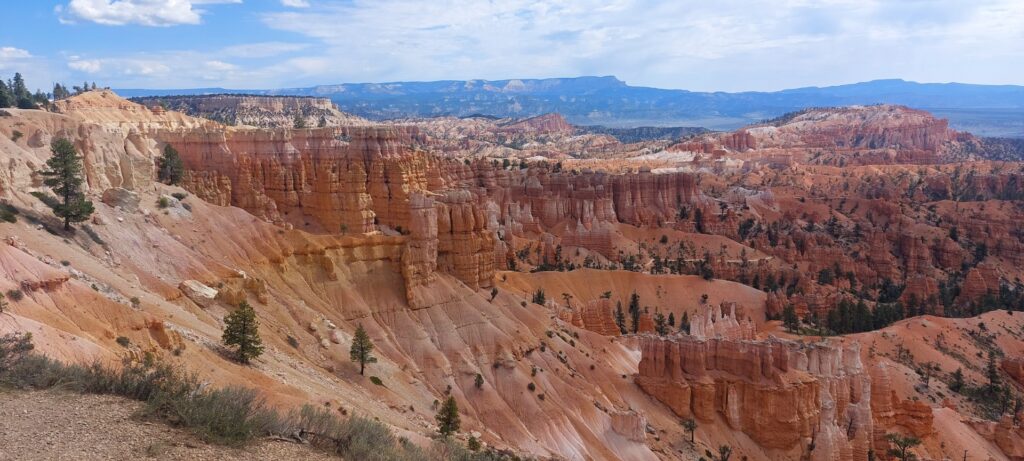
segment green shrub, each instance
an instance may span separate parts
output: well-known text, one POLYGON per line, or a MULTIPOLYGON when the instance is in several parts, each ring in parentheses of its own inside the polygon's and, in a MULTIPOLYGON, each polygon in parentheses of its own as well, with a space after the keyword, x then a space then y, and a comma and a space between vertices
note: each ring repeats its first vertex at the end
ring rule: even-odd
POLYGON ((11 141, 16 142, 22 137, 23 137, 23 133, 21 131, 17 130, 13 130, 12 133, 11 137, 11 141))
POLYGON ((536 388, 536 386, 533 382, 529 382, 527 387, 530 392, 534 392, 536 388))
POLYGON ((167 208, 170 204, 170 202, 168 198, 164 196, 160 196, 157 202, 157 207, 161 209, 167 208))
POLYGON ((187 199, 188 194, 179 192, 176 192, 171 194, 171 196, 180 201, 185 199, 186 197, 187 199))
POLYGON ((130 339, 124 336, 118 336, 116 339, 117 344, 121 345, 123 347, 129 347, 131 343, 130 339))
POLYGON ((0 204, 0 220, 7 221, 5 222, 13 223, 17 222, 17 215, 20 214, 20 210, 12 205, 6 204, 0 204))
POLYGON ((6 296, 10 299, 15 302, 21 301, 24 297, 23 292, 19 289, 11 289, 6 292, 6 296))
POLYGON ((370 379, 370 381, 374 384, 379 386, 383 386, 383 382, 382 381, 379 377, 375 376, 371 376, 370 379))
POLYGON ((294 336, 288 335, 286 339, 289 345, 294 348, 299 348, 299 342, 294 336))
POLYGON ((436 442, 429 450, 422 450, 404 438, 396 438, 388 427, 377 421, 357 416, 342 418, 335 413, 322 407, 305 406, 301 410, 281 414, 267 407, 265 401, 252 389, 233 387, 212 390, 202 386, 196 377, 148 357, 141 363, 128 364, 118 370, 96 363, 88 366, 62 363, 34 353, 30 334, 11 334, 0 337, 0 384, 20 388, 46 389, 56 387, 82 393, 117 395, 144 402, 143 416, 188 429, 205 441, 236 446, 265 435, 292 436, 300 433, 315 447, 348 459, 376 461, 405 460, 444 460, 481 461, 514 459, 512 455, 493 451, 471 452, 449 440, 436 442))

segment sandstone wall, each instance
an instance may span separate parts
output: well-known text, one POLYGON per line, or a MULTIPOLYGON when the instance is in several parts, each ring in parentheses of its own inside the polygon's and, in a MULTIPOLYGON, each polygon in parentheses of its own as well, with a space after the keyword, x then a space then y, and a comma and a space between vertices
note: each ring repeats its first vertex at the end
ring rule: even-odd
POLYGON ((700 340, 689 336, 679 336, 672 338, 646 337, 641 342, 642 356, 636 381, 641 388, 668 406, 680 417, 710 422, 723 418, 731 429, 745 433, 765 449, 778 450, 796 457, 825 460, 865 460, 872 445, 873 425, 871 413, 871 380, 861 363, 858 343, 829 342, 810 345, 775 339, 752 341, 721 339, 700 340))

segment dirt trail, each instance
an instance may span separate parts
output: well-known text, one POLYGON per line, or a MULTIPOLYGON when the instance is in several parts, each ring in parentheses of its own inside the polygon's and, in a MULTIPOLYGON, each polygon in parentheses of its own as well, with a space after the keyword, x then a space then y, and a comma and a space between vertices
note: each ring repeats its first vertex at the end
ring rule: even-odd
POLYGON ((338 460, 301 445, 264 440, 240 449, 206 444, 187 432, 156 422, 143 421, 134 416, 141 405, 136 402, 113 396, 84 395, 52 391, 27 392, 0 390, 0 461, 61 460, 135 460, 140 459, 200 461, 211 460, 338 460))

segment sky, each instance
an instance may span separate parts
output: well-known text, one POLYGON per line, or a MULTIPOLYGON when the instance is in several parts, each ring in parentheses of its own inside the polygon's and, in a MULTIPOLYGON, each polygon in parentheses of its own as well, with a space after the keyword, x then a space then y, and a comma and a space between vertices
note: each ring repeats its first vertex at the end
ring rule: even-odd
POLYGON ((363 82, 569 77, 585 75, 614 75, 632 85, 707 91, 763 91, 894 78, 923 82, 955 82, 989 84, 1024 84, 1024 0, 604 0, 545 1, 541 0, 468 1, 444 0, 3 0, 4 24, 0 29, 0 74, 5 78, 19 70, 33 89, 88 81, 115 88, 201 88, 263 89, 363 82))

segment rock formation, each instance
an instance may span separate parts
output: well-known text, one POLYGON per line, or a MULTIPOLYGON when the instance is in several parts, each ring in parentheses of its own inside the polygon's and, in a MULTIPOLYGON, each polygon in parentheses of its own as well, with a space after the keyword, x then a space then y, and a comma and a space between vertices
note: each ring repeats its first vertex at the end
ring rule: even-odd
POLYGON ((710 422, 722 417, 732 429, 745 433, 765 449, 776 450, 798 457, 827 460, 866 460, 872 445, 871 380, 861 362, 858 344, 832 342, 808 345, 775 339, 758 342, 732 339, 698 339, 687 335, 673 338, 645 337, 641 343, 642 356, 636 381, 639 386, 684 418, 695 417, 698 421, 710 422))

